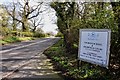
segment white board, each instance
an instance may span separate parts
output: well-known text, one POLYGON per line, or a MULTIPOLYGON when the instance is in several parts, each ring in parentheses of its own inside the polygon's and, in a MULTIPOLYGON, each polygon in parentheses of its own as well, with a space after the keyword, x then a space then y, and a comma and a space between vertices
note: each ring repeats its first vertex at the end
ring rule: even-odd
POLYGON ((81 60, 95 64, 97 64, 104 67, 108 67, 109 61, 109 56, 110 42, 110 38, 111 30, 105 29, 80 29, 80 34, 78 35, 80 35, 79 39, 80 37, 79 42, 79 48, 78 59, 81 60))

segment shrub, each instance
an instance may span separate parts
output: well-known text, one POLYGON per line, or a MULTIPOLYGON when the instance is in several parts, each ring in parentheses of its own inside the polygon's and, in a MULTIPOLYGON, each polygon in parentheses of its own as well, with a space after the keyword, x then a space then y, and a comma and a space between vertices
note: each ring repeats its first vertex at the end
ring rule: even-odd
POLYGON ((41 37, 45 37, 45 34, 37 32, 35 32, 33 36, 36 37, 40 38, 41 37))
POLYGON ((11 33, 13 36, 17 36, 18 35, 18 31, 11 31, 11 33))
POLYGON ((31 32, 20 32, 20 36, 21 35, 25 37, 33 37, 33 33, 31 32))
POLYGON ((18 37, 13 36, 9 36, 5 38, 2 40, 8 43, 16 42, 20 41, 18 37))
POLYGON ((59 32, 54 36, 57 37, 63 37, 63 34, 60 32, 59 32))
POLYGON ((0 34, 3 36, 7 36, 11 34, 11 30, 9 28, 5 27, 0 27, 0 34))

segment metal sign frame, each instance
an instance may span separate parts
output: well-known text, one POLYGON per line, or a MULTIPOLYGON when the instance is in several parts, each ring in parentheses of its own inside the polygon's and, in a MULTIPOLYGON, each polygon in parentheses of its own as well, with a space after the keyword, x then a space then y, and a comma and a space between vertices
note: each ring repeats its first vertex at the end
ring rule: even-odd
MULTIPOLYGON (((85 61, 85 62, 88 62, 93 64, 96 64, 106 68, 105 67, 108 68, 108 65, 109 65, 109 54, 110 54, 110 37, 111 37, 111 30, 110 29, 81 29, 79 30, 79 50, 78 50, 78 60, 85 61), (82 39, 83 37, 88 37, 88 36, 83 36, 83 32, 88 32, 89 33, 89 32, 94 32, 94 33, 97 33, 100 34, 101 32, 106 32, 107 33, 106 37, 107 37, 107 40, 105 40, 107 44, 106 44, 107 47, 106 47, 106 49, 105 49, 106 51, 105 51, 106 53, 104 53, 106 55, 105 58, 106 58, 106 61, 104 61, 104 63, 98 62, 96 60, 94 60, 91 58, 91 59, 89 59, 89 55, 86 56, 86 54, 84 55, 83 52, 80 52, 84 50, 80 50, 83 49, 82 47, 84 46, 82 45, 82 40, 84 40, 82 39), (86 58, 85 57, 83 58, 82 55, 86 56, 86 58), (87 59, 86 58, 87 58, 87 59)), ((92 39, 91 39, 92 40, 92 39)), ((87 50, 86 51, 87 51, 87 50)), ((89 51, 89 50, 88 50, 89 51)), ((96 54, 97 55, 97 54, 96 54)))

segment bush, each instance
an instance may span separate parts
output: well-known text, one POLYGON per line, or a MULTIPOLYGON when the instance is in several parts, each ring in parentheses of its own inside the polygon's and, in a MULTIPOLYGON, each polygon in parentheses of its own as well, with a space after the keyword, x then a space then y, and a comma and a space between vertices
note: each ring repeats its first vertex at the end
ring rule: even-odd
POLYGON ((22 37, 10 36, 6 36, 8 37, 4 37, 1 41, 0 39, 0 44, 5 45, 3 44, 11 43, 24 41, 29 40, 33 40, 35 38, 31 37, 22 37))
POLYGON ((33 33, 31 32, 20 32, 20 36, 21 35, 25 37, 33 37, 33 33))
POLYGON ((5 38, 1 41, 4 41, 8 43, 11 43, 20 41, 18 37, 13 36, 9 36, 5 38))
POLYGON ((11 34, 11 30, 9 28, 5 27, 0 27, 0 34, 3 36, 7 36, 11 34))
POLYGON ((30 37, 19 37, 19 40, 22 41, 33 40, 36 38, 30 37))
POLYGON ((13 36, 17 36, 18 35, 18 31, 13 31, 11 33, 13 36))
POLYGON ((63 37, 63 34, 60 32, 58 32, 55 37, 63 37))
POLYGON ((37 32, 35 32, 33 36, 36 37, 40 38, 41 37, 45 37, 45 34, 37 32))

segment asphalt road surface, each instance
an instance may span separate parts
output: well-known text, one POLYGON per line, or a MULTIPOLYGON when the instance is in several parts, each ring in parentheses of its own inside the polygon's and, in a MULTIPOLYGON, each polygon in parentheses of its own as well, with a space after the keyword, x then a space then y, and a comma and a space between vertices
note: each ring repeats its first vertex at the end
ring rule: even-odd
POLYGON ((53 65, 50 61, 50 59, 49 59, 43 54, 44 50, 45 50, 49 47, 51 46, 59 40, 61 38, 43 38, 41 39, 40 39, 29 41, 15 43, 3 46, 2 47, 2 51, 1 49, 0 54, 2 54, 2 58, 0 60, 0 65, 1 67, 2 65, 2 69, 0 66, 0 71, 0 75, 2 75, 2 79, 3 79, 7 78, 5 79, 16 80, 46 80, 44 79, 50 80, 55 79, 53 80, 63 79, 60 75, 60 71, 55 71, 53 65))

